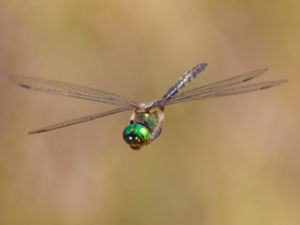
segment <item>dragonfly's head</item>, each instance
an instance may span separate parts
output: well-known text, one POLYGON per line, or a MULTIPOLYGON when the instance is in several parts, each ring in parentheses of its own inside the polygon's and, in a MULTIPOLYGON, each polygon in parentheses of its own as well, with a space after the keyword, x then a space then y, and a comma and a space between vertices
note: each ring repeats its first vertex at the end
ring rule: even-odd
POLYGON ((131 123, 124 129, 123 133, 123 137, 127 144, 128 143, 132 149, 137 150, 142 146, 149 143, 151 138, 151 134, 148 128, 141 124, 137 124, 131 123))

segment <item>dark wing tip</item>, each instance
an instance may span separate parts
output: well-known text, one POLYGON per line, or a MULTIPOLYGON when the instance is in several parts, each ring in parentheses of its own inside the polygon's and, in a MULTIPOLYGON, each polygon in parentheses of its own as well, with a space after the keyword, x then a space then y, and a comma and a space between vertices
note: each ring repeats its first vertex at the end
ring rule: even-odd
POLYGON ((267 89, 275 86, 279 86, 279 85, 287 83, 289 81, 286 79, 284 80, 279 80, 271 82, 267 85, 265 86, 263 86, 259 89, 262 90, 267 89))
POLYGON ((10 81, 15 84, 23 88, 30 89, 31 89, 31 86, 22 82, 22 77, 20 76, 10 76, 10 81))
POLYGON ((20 83, 19 86, 23 88, 30 89, 31 89, 31 86, 29 85, 24 84, 20 83))
POLYGON ((249 72, 250 73, 246 73, 246 75, 248 75, 247 74, 251 76, 246 76, 246 77, 243 81, 242 79, 242 82, 247 82, 255 78, 260 75, 264 74, 268 69, 267 67, 262 67, 264 68, 259 68, 249 72))
POLYGON ((34 134, 42 133, 48 131, 44 129, 40 129, 40 130, 29 131, 28 133, 29 135, 34 134))

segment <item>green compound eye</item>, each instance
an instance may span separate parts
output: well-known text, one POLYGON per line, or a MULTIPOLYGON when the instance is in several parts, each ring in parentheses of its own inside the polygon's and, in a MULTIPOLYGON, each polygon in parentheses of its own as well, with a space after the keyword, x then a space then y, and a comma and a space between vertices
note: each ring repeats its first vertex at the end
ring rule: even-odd
POLYGON ((151 138, 151 134, 149 130, 144 126, 141 124, 131 124, 125 128, 123 132, 123 137, 126 142, 134 149, 139 149, 142 145, 147 144, 149 143, 151 138))

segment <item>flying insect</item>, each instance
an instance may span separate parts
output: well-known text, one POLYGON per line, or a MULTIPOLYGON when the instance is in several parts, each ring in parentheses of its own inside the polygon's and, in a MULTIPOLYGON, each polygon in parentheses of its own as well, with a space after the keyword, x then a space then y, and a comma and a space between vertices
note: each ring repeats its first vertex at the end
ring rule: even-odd
POLYGON ((68 120, 36 130, 30 131, 29 134, 33 134, 51 131, 57 129, 89 121, 119 113, 127 111, 133 111, 129 124, 123 131, 123 139, 132 149, 137 150, 144 146, 154 141, 160 134, 162 130, 164 118, 164 108, 169 105, 180 103, 212 98, 216 98, 244 93, 263 90, 280 85, 287 82, 287 80, 282 80, 264 81, 256 83, 248 82, 265 73, 267 68, 258 69, 222 80, 206 85, 182 92, 180 92, 186 85, 190 83, 202 73, 208 64, 202 62, 191 69, 181 76, 174 85, 169 88, 162 98, 146 103, 138 103, 132 100, 122 96, 102 90, 65 82, 56 81, 33 77, 21 76, 12 76, 11 80, 22 88, 64 96, 99 102, 115 106, 115 108, 108 111, 92 114, 78 118, 68 120))

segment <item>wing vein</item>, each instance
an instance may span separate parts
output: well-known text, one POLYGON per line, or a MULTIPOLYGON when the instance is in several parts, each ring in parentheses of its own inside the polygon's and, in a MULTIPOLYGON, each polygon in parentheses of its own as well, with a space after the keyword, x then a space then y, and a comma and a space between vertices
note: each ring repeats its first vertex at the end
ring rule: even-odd
POLYGON ((254 79, 261 75, 266 71, 267 71, 267 68, 260 68, 262 69, 257 69, 246 73, 235 76, 219 81, 203 86, 190 90, 186 91, 179 95, 174 97, 173 99, 180 99, 184 97, 186 97, 208 93, 211 93, 216 91, 225 89, 233 86, 237 86, 247 82, 254 79))
POLYGON ((52 125, 48 126, 35 130, 29 132, 29 134, 33 134, 51 131, 57 129, 73 125, 86 122, 97 119, 107 116, 115 114, 122 112, 131 110, 131 108, 127 107, 120 107, 122 108, 118 108, 103 112, 92 114, 73 119, 66 120, 52 125))
POLYGON ((100 102, 116 106, 125 106, 135 108, 139 105, 133 101, 119 95, 105 91, 97 89, 87 87, 75 84, 64 82, 49 80, 40 78, 20 76, 12 76, 11 79, 14 83, 18 84, 21 87, 32 90, 58 95, 76 98, 100 102))
POLYGON ((287 80, 277 80, 273 81, 266 81, 258 83, 237 86, 226 89, 219 90, 210 92, 194 94, 195 95, 185 96, 172 100, 169 101, 168 104, 174 104, 182 102, 186 102, 196 100, 211 98, 215 98, 238 94, 245 93, 262 90, 277 86, 283 84, 287 82, 287 80))

